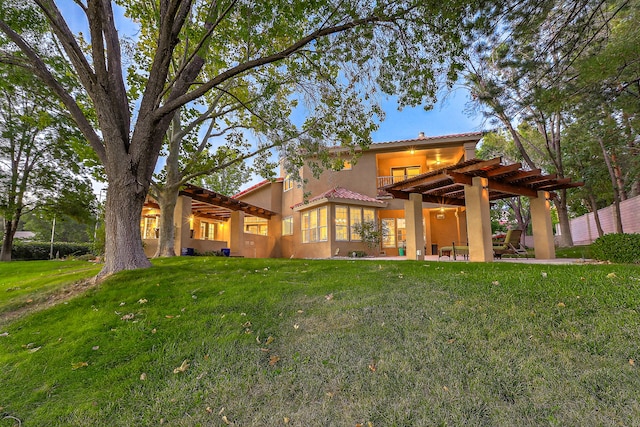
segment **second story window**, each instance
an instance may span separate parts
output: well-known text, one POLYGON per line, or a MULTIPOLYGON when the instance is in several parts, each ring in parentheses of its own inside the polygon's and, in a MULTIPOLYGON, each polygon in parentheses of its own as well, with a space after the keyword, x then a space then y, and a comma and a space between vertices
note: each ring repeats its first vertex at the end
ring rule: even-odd
POLYGON ((290 174, 287 174, 284 179, 283 184, 283 190, 284 192, 288 191, 293 188, 294 182, 294 181, 290 174))
POLYGON ((393 183, 399 182, 420 174, 420 166, 409 166, 407 167, 397 167, 391 168, 391 172, 393 183))

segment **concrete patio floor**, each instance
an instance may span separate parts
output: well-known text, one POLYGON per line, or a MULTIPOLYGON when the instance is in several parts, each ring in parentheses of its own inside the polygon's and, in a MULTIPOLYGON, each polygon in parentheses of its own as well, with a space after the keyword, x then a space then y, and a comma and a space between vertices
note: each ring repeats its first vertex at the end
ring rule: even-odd
MULTIPOLYGON (((591 259, 575 258, 538 259, 534 258, 508 258, 494 259, 493 262, 514 263, 534 264, 553 265, 584 264, 594 262, 591 259)), ((455 260, 447 256, 439 257, 436 255, 429 255, 422 257, 425 261, 442 262, 470 262, 463 257, 459 257, 455 260)), ((371 260, 375 261, 394 260, 408 260, 407 256, 388 256, 384 257, 345 258, 343 259, 358 260, 371 260)))

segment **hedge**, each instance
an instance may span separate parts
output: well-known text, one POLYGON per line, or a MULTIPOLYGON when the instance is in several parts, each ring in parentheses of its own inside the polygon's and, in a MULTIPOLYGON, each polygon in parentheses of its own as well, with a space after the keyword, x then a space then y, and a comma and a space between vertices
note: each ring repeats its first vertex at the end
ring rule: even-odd
POLYGON ((595 259, 619 263, 627 263, 640 264, 640 234, 606 234, 595 241, 591 246, 592 255, 595 259))
MULTIPOLYGON (((23 242, 18 240, 14 242, 12 253, 12 260, 45 260, 49 259, 51 244, 50 242, 23 242)), ((72 256, 79 256, 91 253, 93 244, 89 243, 54 242, 53 247, 53 256, 62 258, 72 256)))

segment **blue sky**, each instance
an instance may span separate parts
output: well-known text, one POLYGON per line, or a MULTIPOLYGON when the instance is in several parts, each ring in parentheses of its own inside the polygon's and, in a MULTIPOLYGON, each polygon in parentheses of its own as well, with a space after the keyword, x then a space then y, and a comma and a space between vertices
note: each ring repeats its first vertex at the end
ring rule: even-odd
POLYGON ((379 130, 374 133, 372 141, 377 142, 417 138, 420 131, 424 132, 426 136, 436 136, 479 131, 483 130, 483 120, 480 115, 470 116, 466 111, 466 105, 469 101, 469 95, 467 90, 463 88, 456 88, 453 92, 445 97, 441 96, 439 102, 430 111, 425 111, 422 107, 408 108, 398 111, 396 101, 392 98, 382 104, 386 115, 385 121, 381 123, 379 130))

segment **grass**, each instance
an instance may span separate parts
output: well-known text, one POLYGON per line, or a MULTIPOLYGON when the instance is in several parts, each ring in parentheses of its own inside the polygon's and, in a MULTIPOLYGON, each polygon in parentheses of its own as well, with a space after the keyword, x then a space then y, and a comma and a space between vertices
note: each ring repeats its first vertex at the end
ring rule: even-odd
POLYGON ((130 425, 345 426, 520 425, 639 425, 640 353, 640 266, 615 265, 533 265, 500 263, 480 264, 443 262, 322 260, 318 261, 188 257, 158 260, 150 270, 123 272, 69 301, 0 326, 0 367, 0 425, 57 426, 130 425))
POLYGON ((59 261, 38 261, 1 263, 0 268, 0 325, 2 324, 3 314, 39 305, 45 303, 55 295, 59 295, 62 288, 70 289, 76 283, 96 275, 100 267, 84 261, 59 261))

